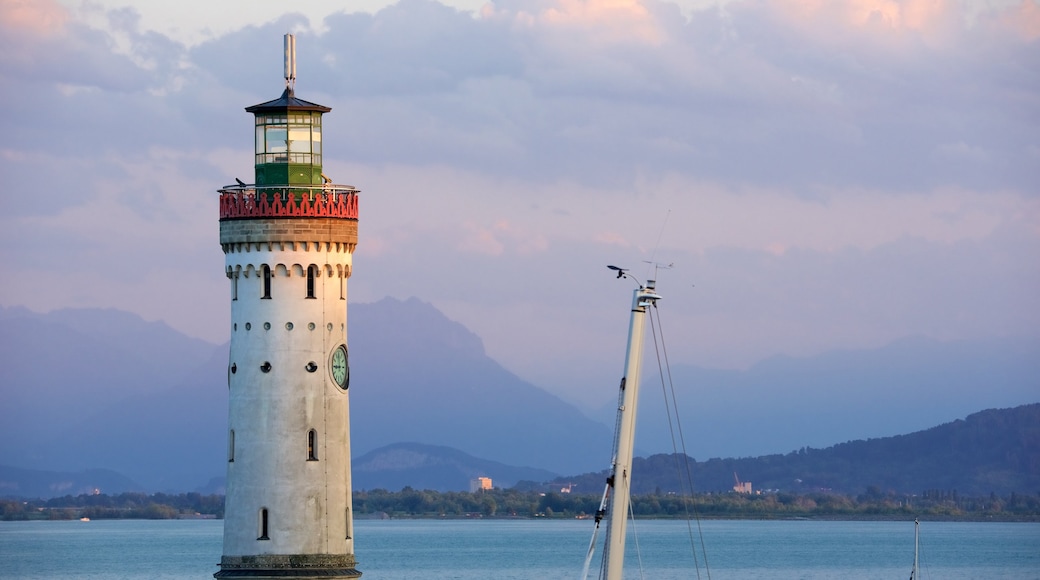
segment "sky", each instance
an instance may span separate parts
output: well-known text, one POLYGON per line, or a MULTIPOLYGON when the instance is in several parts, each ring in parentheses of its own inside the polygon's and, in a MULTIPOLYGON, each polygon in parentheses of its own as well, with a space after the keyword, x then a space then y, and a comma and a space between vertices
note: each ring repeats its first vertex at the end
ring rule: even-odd
POLYGON ((835 349, 875 348, 909 335, 951 340, 1036 336, 1040 327, 1040 2, 1024 1, 890 0, 507 0, 307 2, 257 1, 0 0, 0 75, 1 115, 0 304, 43 312, 74 306, 124 309, 217 344, 229 339, 229 290, 218 240, 217 188, 252 176, 252 118, 243 108, 278 97, 282 90, 282 34, 297 34, 297 96, 333 108, 325 117, 325 174, 361 189, 360 238, 349 288, 352 303, 417 296, 481 336, 489 355, 523 378, 587 409, 611 399, 621 372, 633 281, 614 279, 606 264, 628 267, 638 279, 657 278, 663 329, 671 362, 740 369, 775 355, 808 356, 835 349))

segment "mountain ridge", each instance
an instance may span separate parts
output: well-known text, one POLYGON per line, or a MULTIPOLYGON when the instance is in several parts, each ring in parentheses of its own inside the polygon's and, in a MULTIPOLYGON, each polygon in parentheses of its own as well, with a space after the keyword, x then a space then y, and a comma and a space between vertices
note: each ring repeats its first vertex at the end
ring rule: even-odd
MULTIPOLYGON (((913 497, 934 490, 970 497, 1031 492, 1040 487, 1040 402, 1008 409, 988 409, 922 431, 878 439, 849 441, 821 449, 804 448, 780 455, 691 461, 695 492, 728 492, 735 476, 761 490, 780 493, 835 493, 853 495, 870 493, 913 497)), ((608 474, 606 470, 562 477, 537 468, 509 466, 496 461, 477 458, 453 448, 404 441, 378 449, 355 459, 352 466, 355 491, 414 489, 444 491, 467 491, 470 478, 489 476, 497 488, 556 491, 564 487, 580 493, 599 493, 608 474)), ((0 497, 47 497, 77 493, 139 491, 144 488, 119 473, 101 469, 72 473, 26 470, 0 465, 0 497)), ((676 455, 659 454, 633 458, 633 494, 683 492, 676 475, 676 455)), ((220 482, 213 481, 195 491, 220 492, 220 482)))
MULTIPOLYGON (((133 314, 113 310, 69 309, 41 315, 19 307, 0 307, 0 436, 0 464, 29 469, 70 472, 101 468, 117 471, 146 489, 161 491, 197 489, 224 475, 227 420, 227 344, 214 345, 182 335, 160 322, 147 322, 133 314)), ((1035 340, 943 343, 919 338, 869 351, 844 351, 815 358, 774 358, 746 373, 673 365, 682 406, 691 455, 703 457, 745 457, 874 437, 911 424, 904 416, 939 424, 983 408, 1006 407, 1034 401, 1040 389, 1040 348, 1035 340), (741 442, 760 438, 770 445, 765 453, 726 452, 741 442), (873 365, 891 374, 870 374, 860 370, 873 365), (981 354, 970 357, 975 342, 981 354)), ((524 381, 487 356, 481 338, 422 300, 388 298, 369 304, 350 305, 352 448, 355 457, 404 441, 454 448, 474 458, 559 473, 585 473, 608 466, 613 409, 598 423, 553 394, 524 381)), ((660 403, 641 401, 637 455, 648 455, 665 448, 660 403)), ((656 390, 644 387, 644 398, 656 390)))
MULTIPOLYGON (((963 495, 983 496, 988 494, 1035 493, 1040 487, 1040 402, 1006 409, 988 409, 921 431, 889 437, 843 442, 821 449, 805 447, 783 454, 698 461, 691 459, 695 491, 723 492, 731 490, 735 478, 752 483, 754 488, 799 493, 824 491, 859 495, 872 487, 897 494, 919 494, 929 489, 959 492, 963 495)), ((676 474, 676 455, 657 454, 632 461, 632 492, 638 494, 684 490, 676 474)), ((543 488, 551 489, 565 483, 576 485, 585 492, 601 487, 608 473, 603 471, 555 479, 543 488)), ((540 487, 527 481, 523 488, 540 487)))
MULTIPOLYGON (((944 341, 921 337, 906 337, 874 349, 830 351, 809 357, 775 356, 742 371, 707 369, 681 363, 672 365, 670 380, 675 386, 677 404, 671 408, 671 417, 680 416, 690 455, 713 457, 762 456, 807 446, 824 447, 838 440, 867 439, 908 433, 958 419, 984 408, 1006 408, 1035 402, 1040 389, 1040 340, 1034 337, 944 341)), ((642 454, 672 449, 669 421, 654 372, 644 376, 636 438, 642 454)), ((595 416, 603 423, 614 417, 614 406, 605 404, 595 416)))

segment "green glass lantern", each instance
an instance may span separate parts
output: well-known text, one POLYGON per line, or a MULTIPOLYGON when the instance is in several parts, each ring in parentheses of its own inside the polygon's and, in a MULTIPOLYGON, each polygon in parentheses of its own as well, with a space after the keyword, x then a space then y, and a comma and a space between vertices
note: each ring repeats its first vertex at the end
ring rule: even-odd
POLYGON ((309 185, 322 185, 322 115, 332 109, 294 97, 292 88, 287 87, 280 98, 250 107, 245 110, 255 115, 255 185, 259 188, 274 186, 309 185))

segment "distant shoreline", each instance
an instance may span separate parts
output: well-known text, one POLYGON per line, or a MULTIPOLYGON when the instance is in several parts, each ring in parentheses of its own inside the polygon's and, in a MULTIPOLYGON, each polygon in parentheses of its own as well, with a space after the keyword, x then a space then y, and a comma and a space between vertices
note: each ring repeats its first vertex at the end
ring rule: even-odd
MULTIPOLYGON (((871 521, 884 522, 901 522, 913 521, 914 517, 888 516, 836 516, 818 515, 810 517, 788 516, 779 517, 767 516, 749 516, 745 517, 725 516, 703 516, 695 519, 703 521, 802 521, 867 522, 871 521)), ((382 517, 372 514, 360 514, 356 519, 368 521, 379 520, 410 520, 483 521, 535 520, 566 521, 592 519, 560 516, 547 517, 527 516, 478 516, 474 517, 454 515, 399 515, 382 517)), ((942 516, 917 518, 922 522, 963 523, 1040 523, 1040 515, 1025 516, 989 517, 985 518, 942 516)), ((220 517, 184 516, 182 517, 160 518, 138 517, 89 518, 86 523, 97 521, 145 521, 166 520, 187 521, 185 520, 224 521, 220 517)), ((78 522, 81 518, 61 518, 32 517, 20 519, 0 519, 3 522, 78 522)), ((642 521, 680 521, 685 518, 654 516, 636 518, 642 521)))
MULTIPOLYGON (((669 493, 632 496, 632 511, 636 519, 864 521, 906 521, 979 522, 1040 522, 1040 494, 1000 496, 993 495, 983 498, 964 497, 955 493, 929 494, 923 497, 876 493, 857 496, 817 493, 800 495, 779 493, 747 494, 730 492, 696 495, 689 497, 669 493)), ((477 492, 442 492, 405 488, 398 492, 382 490, 358 491, 352 496, 355 519, 591 519, 600 506, 600 495, 494 489, 477 492)), ((98 493, 47 499, 0 499, 0 520, 219 519, 224 518, 224 497, 220 495, 126 493, 110 496, 98 493)))
MULTIPOLYGON (((849 515, 777 516, 701 516, 695 519, 706 521, 845 521, 852 522, 863 521, 894 522, 915 520, 915 516, 892 515, 888 516, 881 515, 865 516, 849 515)), ((373 517, 373 514, 358 514, 356 520, 447 520, 455 521, 466 520, 549 520, 560 521, 593 519, 585 518, 558 516, 547 517, 541 516, 497 516, 396 515, 385 517, 373 517)), ((1025 516, 989 517, 982 518, 963 516, 917 516, 923 522, 1006 523, 1040 523, 1040 515, 1029 515, 1025 516)), ((680 521, 684 519, 680 517, 654 516, 643 516, 635 519, 646 521, 680 521)))

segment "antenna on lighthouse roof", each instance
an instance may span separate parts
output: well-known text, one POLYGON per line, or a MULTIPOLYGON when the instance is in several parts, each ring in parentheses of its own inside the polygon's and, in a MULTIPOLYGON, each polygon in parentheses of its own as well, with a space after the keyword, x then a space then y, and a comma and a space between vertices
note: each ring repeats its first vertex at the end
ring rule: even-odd
POLYGON ((286 83, 286 88, 290 91, 294 91, 294 86, 296 78, 296 46, 294 34, 288 33, 284 35, 284 75, 286 83))

